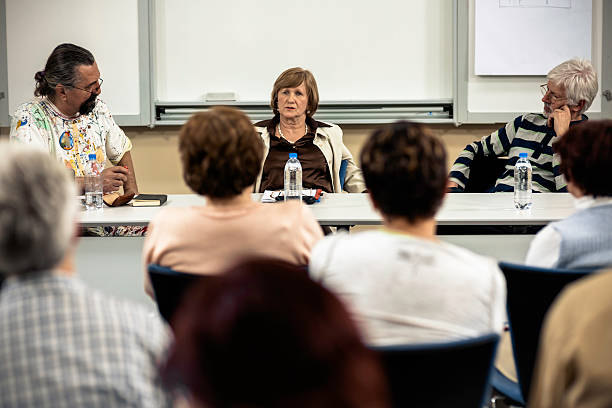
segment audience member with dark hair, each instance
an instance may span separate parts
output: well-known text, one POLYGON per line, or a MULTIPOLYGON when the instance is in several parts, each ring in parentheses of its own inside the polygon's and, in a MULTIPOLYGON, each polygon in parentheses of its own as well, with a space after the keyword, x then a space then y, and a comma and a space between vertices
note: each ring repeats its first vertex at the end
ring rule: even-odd
POLYGON ((612 310, 612 269, 580 280, 565 288, 557 299, 547 315, 540 340, 539 352, 528 404, 529 408, 564 408, 568 407, 595 408, 612 407, 612 326, 610 322, 612 310))
POLYGON ((612 178, 608 176, 612 167, 612 120, 591 121, 572 127, 563 137, 554 144, 555 152, 561 156, 561 171, 567 180, 568 190, 576 199, 577 211, 566 219, 548 224, 536 236, 532 242, 525 263, 538 266, 575 269, 600 267, 612 265, 612 178))
POLYGON ((438 240, 435 235, 436 226, 435 215, 442 203, 447 182, 446 153, 440 140, 421 124, 399 122, 381 128, 374 132, 366 142, 361 153, 362 169, 372 204, 382 214, 384 229, 348 235, 340 234, 324 238, 313 250, 310 266, 310 275, 340 295, 347 303, 371 342, 381 344, 441 341, 471 337, 490 332, 501 332, 505 318, 505 284, 503 276, 495 261, 438 240))
POLYGON ((248 118, 238 110, 225 107, 217 107, 205 112, 195 114, 182 128, 179 135, 179 148, 183 169, 184 180, 192 190, 206 198, 205 205, 186 208, 166 208, 159 212, 149 225, 149 232, 143 248, 146 291, 152 293, 145 266, 155 263, 183 272, 198 274, 217 274, 231 264, 246 257, 261 256, 284 260, 296 264, 307 265, 311 248, 322 236, 321 229, 308 208, 298 201, 270 205, 254 202, 251 198, 252 189, 260 169, 263 156, 263 143, 248 118))
POLYGON ((177 315, 175 330, 175 342, 163 371, 169 382, 185 386, 199 407, 264 407, 375 408, 387 406, 385 381, 375 354, 364 346, 357 329, 341 302, 331 293, 313 281, 298 267, 281 261, 252 260, 233 267, 214 281, 208 281, 190 291, 177 315))
POLYGON ((169 333, 158 317, 141 306, 113 299, 87 287, 74 276, 74 256, 77 209, 76 190, 66 168, 49 157, 48 153, 26 146, 2 143, 0 149, 0 273, 6 279, 0 291, 0 407, 159 407, 172 405, 169 396, 161 387, 157 366, 168 341, 169 333))

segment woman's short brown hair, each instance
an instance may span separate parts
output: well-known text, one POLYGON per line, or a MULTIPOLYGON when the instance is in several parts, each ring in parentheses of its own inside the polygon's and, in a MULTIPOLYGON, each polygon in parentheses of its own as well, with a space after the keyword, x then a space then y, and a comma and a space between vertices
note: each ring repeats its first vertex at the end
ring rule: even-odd
POLYGON ((612 196, 612 180, 609 176, 612 165, 612 120, 604 120, 598 121, 591 120, 571 126, 568 132, 559 139, 553 146, 555 152, 559 154, 561 159, 560 170, 568 182, 570 181, 586 195, 599 196, 612 196))
POLYGON ((447 178, 446 153, 442 142, 423 124, 401 121, 380 128, 374 132, 366 142, 361 152, 361 164, 366 186, 373 200, 382 213, 388 217, 402 217, 412 222, 434 216, 441 204, 445 193, 447 178))
POLYGON ((196 193, 215 198, 228 198, 238 195, 247 187, 254 184, 261 168, 263 156, 263 142, 246 115, 234 108, 224 107, 215 107, 207 111, 194 114, 181 129, 179 135, 179 148, 183 169, 183 177, 187 185, 196 193))
POLYGON ((275 115, 279 115, 278 106, 278 92, 284 88, 292 88, 297 87, 304 83, 306 88, 308 97, 307 116, 312 116, 317 111, 319 100, 318 88, 314 77, 311 72, 299 67, 286 69, 276 80, 271 93, 271 100, 270 105, 275 115))

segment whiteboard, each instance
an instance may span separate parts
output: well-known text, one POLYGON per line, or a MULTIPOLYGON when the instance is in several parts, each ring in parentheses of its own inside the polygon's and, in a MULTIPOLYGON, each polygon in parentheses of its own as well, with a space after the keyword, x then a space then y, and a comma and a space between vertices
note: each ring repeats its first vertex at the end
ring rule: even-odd
POLYGON ((9 113, 13 113, 18 105, 32 99, 35 86, 34 75, 36 71, 42 70, 51 51, 61 43, 68 42, 77 44, 92 51, 104 80, 101 97, 109 106, 113 115, 140 115, 140 93, 138 11, 138 0, 107 0, 103 2, 91 0, 55 0, 51 1, 29 0, 5 0, 6 13, 9 113))
POLYGON ((592 0, 475 0, 475 75, 546 75, 550 68, 551 61, 563 61, 576 57, 591 59, 592 0))
MULTIPOLYGON (((478 76, 475 72, 475 33, 474 10, 475 0, 469 0, 469 25, 467 89, 467 115, 466 122, 473 123, 489 123, 510 120, 514 115, 530 112, 541 112, 543 108, 539 85, 546 82, 545 75, 539 76, 478 76)), ((598 113, 602 111, 601 88, 603 74, 602 65, 602 27, 603 21, 602 0, 592 0, 592 12, 591 42, 592 56, 591 60, 598 74, 599 90, 592 104, 587 113, 598 113)), ((562 61, 548 61, 545 71, 547 72, 562 61)), ((516 63, 512 56, 506 56, 509 65, 516 63)), ((575 1, 590 2, 591 0, 572 0, 575 1)))
POLYGON ((268 101, 274 81, 285 68, 300 66, 310 70, 317 80, 321 101, 362 101, 435 100, 453 97, 453 2, 449 0, 317 0, 289 3, 279 0, 252 1, 247 0, 203 1, 193 0, 155 0, 154 61, 155 71, 154 88, 155 100, 171 102, 202 101, 206 92, 236 92, 239 101, 268 101))

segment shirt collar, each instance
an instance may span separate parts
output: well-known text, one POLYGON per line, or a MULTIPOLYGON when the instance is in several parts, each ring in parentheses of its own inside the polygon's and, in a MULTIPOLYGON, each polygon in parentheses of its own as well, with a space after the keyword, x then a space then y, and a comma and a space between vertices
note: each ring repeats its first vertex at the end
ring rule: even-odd
POLYGON ((590 195, 586 195, 578 198, 574 198, 574 204, 577 209, 585 209, 604 205, 608 205, 612 204, 612 197, 594 197, 590 195))

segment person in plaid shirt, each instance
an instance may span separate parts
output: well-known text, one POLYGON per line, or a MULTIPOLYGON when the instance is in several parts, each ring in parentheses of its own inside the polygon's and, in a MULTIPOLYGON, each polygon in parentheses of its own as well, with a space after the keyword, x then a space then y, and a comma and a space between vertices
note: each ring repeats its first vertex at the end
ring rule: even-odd
POLYGON ((69 172, 45 152, 30 146, 0 143, 0 271, 0 280, 4 280, 0 292, 0 407, 146 407, 171 406, 171 395, 161 387, 157 372, 158 361, 165 351, 169 336, 168 330, 156 315, 139 306, 116 300, 87 287, 75 277, 73 264, 75 241, 77 207, 76 190, 69 172))

